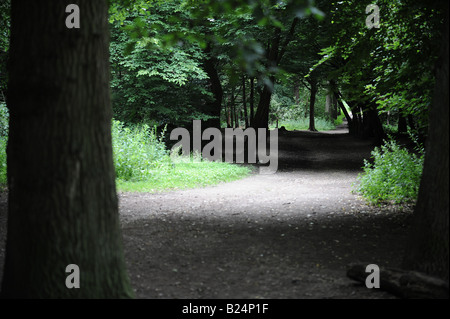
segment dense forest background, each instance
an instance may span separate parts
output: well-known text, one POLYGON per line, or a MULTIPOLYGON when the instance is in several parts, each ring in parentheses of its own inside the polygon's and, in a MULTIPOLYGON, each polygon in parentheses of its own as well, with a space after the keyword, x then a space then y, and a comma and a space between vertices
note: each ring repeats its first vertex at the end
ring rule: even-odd
MULTIPOLYGON (((114 118, 125 123, 146 123, 151 126, 165 127, 191 126, 193 119, 201 119, 217 127, 285 127, 289 129, 326 129, 340 123, 345 116, 352 133, 365 137, 374 137, 379 144, 387 133, 405 133, 408 128, 418 133, 423 140, 427 133, 427 122, 434 81, 434 66, 438 57, 443 19, 438 2, 426 5, 420 1, 378 1, 382 27, 369 29, 365 24, 367 3, 358 1, 316 1, 315 6, 306 8, 297 2, 258 1, 217 3, 217 7, 179 0, 173 1, 113 1, 109 10, 110 34, 111 89, 114 118)), ((0 82, 2 113, 6 102, 8 41, 9 36, 9 0, 1 5, 1 31, 0 82)))

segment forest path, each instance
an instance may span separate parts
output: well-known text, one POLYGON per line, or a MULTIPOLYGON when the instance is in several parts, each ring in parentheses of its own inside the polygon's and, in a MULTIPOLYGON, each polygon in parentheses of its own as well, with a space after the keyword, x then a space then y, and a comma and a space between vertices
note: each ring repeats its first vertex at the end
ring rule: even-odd
POLYGON ((126 261, 132 283, 138 298, 277 298, 392 298, 390 294, 369 289, 346 278, 346 265, 351 262, 360 261, 386 266, 399 266, 407 233, 410 213, 392 207, 376 208, 367 206, 361 198, 351 193, 352 185, 361 169, 364 158, 369 158, 372 147, 370 143, 348 136, 343 129, 321 133, 301 132, 286 132, 279 136, 279 169, 275 175, 254 175, 238 181, 208 187, 152 194, 142 193, 120 193, 119 202, 123 231, 126 261))

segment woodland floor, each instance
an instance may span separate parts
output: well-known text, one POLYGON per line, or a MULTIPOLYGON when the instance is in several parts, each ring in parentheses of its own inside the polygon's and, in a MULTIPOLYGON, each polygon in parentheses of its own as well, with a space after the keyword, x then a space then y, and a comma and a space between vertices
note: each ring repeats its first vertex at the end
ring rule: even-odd
MULTIPOLYGON (((411 209, 391 206, 369 207, 361 198, 351 192, 352 186, 361 170, 364 158, 369 158, 373 147, 370 142, 351 137, 342 129, 322 133, 300 132, 286 132, 279 135, 279 168, 277 174, 267 175, 255 174, 241 180, 208 187, 151 194, 145 193, 119 193, 119 202, 127 267, 137 298, 180 298, 187 299, 210 298, 238 299, 245 298, 301 299, 308 298, 395 298, 388 293, 354 282, 346 277, 346 265, 357 261, 399 268, 410 222, 411 209)), ((6 193, 0 195, 0 276, 2 272, 5 251, 4 242, 6 230, 6 193)))

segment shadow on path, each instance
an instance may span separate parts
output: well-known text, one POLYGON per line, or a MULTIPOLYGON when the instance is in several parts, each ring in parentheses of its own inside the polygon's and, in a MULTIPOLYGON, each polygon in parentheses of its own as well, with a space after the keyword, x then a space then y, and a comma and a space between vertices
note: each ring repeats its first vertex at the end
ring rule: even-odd
POLYGON ((394 298, 383 292, 370 290, 348 279, 344 273, 349 262, 361 261, 386 266, 398 266, 401 261, 410 213, 394 207, 375 208, 367 206, 363 200, 350 192, 365 158, 369 157, 372 146, 367 142, 355 139, 347 134, 288 132, 280 135, 279 172, 271 175, 254 175, 241 180, 210 187, 154 194, 136 193, 122 193, 119 198, 127 266, 138 298, 394 298))

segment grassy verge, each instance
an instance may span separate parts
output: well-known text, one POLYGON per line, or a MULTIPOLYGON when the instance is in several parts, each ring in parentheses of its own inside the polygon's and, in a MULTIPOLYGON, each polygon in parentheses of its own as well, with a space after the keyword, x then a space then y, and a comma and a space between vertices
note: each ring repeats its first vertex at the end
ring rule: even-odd
POLYGON ((157 134, 156 130, 144 125, 127 127, 121 122, 113 121, 112 132, 113 140, 114 163, 116 168, 117 184, 117 190, 122 191, 151 192, 199 187, 237 180, 250 175, 251 169, 245 166, 228 163, 203 161, 200 157, 184 157, 177 154, 170 154, 163 143, 163 133, 157 134))
POLYGON ((246 167, 227 163, 205 162, 193 163, 176 163, 173 167, 169 168, 153 170, 151 173, 152 177, 145 180, 135 181, 117 179, 117 189, 120 191, 145 192, 155 192, 169 190, 183 189, 207 186, 208 185, 214 185, 223 182, 228 182, 240 179, 249 175, 252 169, 246 167))

